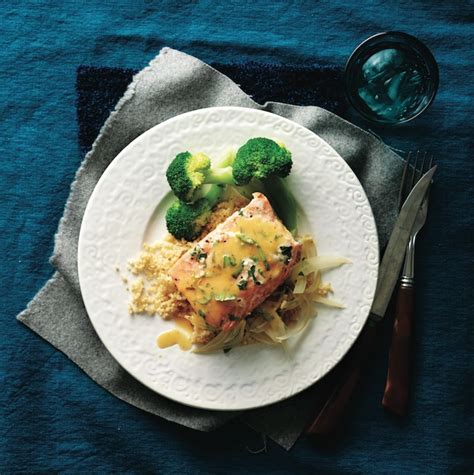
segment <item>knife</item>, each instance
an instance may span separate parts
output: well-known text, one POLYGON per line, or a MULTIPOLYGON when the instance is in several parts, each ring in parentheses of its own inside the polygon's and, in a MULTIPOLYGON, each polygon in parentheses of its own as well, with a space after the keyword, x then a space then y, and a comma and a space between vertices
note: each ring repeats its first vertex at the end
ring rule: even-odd
POLYGON ((437 167, 433 166, 417 183, 407 198, 400 211, 389 240, 380 266, 378 279, 374 299, 367 322, 356 343, 344 360, 341 381, 332 392, 321 410, 306 432, 318 436, 328 436, 335 432, 342 417, 346 406, 356 386, 360 375, 362 364, 369 356, 373 348, 376 337, 376 324, 382 320, 385 314, 398 278, 408 242, 417 214, 437 167))

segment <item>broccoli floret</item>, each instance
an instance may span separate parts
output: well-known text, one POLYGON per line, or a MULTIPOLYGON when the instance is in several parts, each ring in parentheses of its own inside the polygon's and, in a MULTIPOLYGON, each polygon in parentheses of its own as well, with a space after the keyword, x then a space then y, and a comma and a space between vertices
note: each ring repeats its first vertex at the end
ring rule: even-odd
POLYGON ((191 202, 195 201, 201 197, 200 187, 205 184, 233 184, 232 167, 220 167, 212 168, 210 159, 205 154, 201 153, 192 154, 188 152, 178 153, 167 169, 166 175, 169 185, 177 197, 181 200, 187 202, 191 202))
POLYGON ((233 165, 233 175, 235 182, 239 185, 243 185, 247 184, 253 179, 265 179, 276 176, 281 177, 286 177, 290 173, 292 165, 291 153, 284 147, 279 145, 274 141, 267 138, 260 137, 248 140, 243 146, 238 149, 233 165))
POLYGON ((187 203, 183 201, 177 201, 173 203, 167 211, 166 216, 166 223, 168 231, 176 238, 191 241, 198 237, 209 218, 213 207, 218 201, 222 192, 222 187, 218 185, 211 185, 206 193, 200 199, 193 203, 187 203))

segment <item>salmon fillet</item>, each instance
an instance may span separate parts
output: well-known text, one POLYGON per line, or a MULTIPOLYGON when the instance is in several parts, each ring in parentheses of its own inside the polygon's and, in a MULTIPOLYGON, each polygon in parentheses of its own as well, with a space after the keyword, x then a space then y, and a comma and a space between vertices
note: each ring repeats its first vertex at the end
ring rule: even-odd
POLYGON ((178 289, 186 298, 197 314, 206 320, 209 325, 217 329, 228 330, 248 315, 283 283, 301 257, 301 246, 277 217, 268 200, 262 193, 254 193, 251 202, 246 206, 233 214, 206 236, 192 249, 183 255, 168 272, 178 289))

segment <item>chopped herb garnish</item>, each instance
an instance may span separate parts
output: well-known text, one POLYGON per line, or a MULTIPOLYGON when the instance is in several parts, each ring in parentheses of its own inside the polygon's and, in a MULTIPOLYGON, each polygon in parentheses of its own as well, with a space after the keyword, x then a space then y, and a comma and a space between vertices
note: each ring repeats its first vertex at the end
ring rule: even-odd
POLYGON ((203 310, 199 309, 198 311, 198 315, 203 318, 207 317, 206 316, 205 312, 203 310))
POLYGON ((251 277, 256 285, 261 285, 261 284, 257 279, 255 275, 255 271, 256 269, 255 265, 252 265, 249 270, 248 273, 249 277, 251 277))
POLYGON ((231 351, 231 348, 224 348, 223 351, 225 354, 231 351))
POLYGON ((259 256, 263 263, 266 270, 270 270, 270 265, 266 258, 266 257, 261 247, 259 246, 258 245, 258 250, 259 256))
POLYGON ((243 211, 241 208, 238 212, 238 213, 240 216, 244 216, 243 211))
POLYGON ((225 255, 223 258, 223 267, 235 267, 237 264, 234 256, 232 255, 225 255))
POLYGON ((259 258, 256 256, 252 256, 251 259, 253 262, 257 263, 259 262, 259 258))
POLYGON ((244 243, 247 244, 251 245, 255 245, 257 244, 256 241, 246 235, 242 233, 238 233, 237 232, 236 237, 244 243))
POLYGON ((237 278, 240 274, 242 271, 244 263, 243 260, 239 263, 239 264, 236 270, 232 273, 232 277, 235 278, 237 278))
POLYGON ((258 273, 263 277, 264 277, 264 274, 262 270, 260 269, 258 269, 258 273))
POLYGON ((237 285, 240 290, 245 290, 247 286, 248 282, 247 280, 243 279, 239 281, 237 285))
POLYGON ((232 294, 228 294, 222 293, 224 294, 216 294, 213 298, 217 301, 231 301, 236 299, 236 296, 232 294))
POLYGON ((298 274, 298 276, 304 276, 304 272, 302 271, 301 270, 298 274))
POLYGON ((207 253, 203 252, 203 251, 199 245, 196 245, 191 254, 191 256, 196 258, 197 261, 201 261, 206 259, 207 257, 207 253))
POLYGON ((270 266, 262 249, 258 242, 257 242, 248 236, 244 234, 240 233, 237 233, 236 235, 238 239, 242 241, 243 243, 256 246, 258 251, 258 256, 262 261, 264 264, 266 270, 270 270, 270 266))
POLYGON ((283 262, 286 264, 288 264, 291 258, 292 254, 292 246, 280 246, 280 251, 283 257, 283 262))
POLYGON ((199 304, 204 305, 208 304, 210 302, 211 298, 206 296, 202 299, 197 301, 199 304))

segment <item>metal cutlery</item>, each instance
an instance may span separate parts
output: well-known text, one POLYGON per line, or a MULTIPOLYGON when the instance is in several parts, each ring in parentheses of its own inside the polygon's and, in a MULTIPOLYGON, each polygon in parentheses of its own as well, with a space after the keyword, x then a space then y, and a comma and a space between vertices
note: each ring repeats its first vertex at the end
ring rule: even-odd
MULTIPOLYGON (((416 238, 426 221, 429 201, 429 187, 418 211, 408 242, 402 273, 399 284, 395 307, 395 317, 389 357, 389 363, 386 384, 382 403, 385 408, 398 415, 405 415, 408 407, 412 345, 412 333, 414 313, 414 299, 415 293, 414 268, 415 246, 416 238)), ((424 173, 425 169, 425 163, 429 162, 427 169, 432 168, 432 156, 427 161, 427 153, 418 152, 415 154, 410 152, 407 157, 400 189, 399 204, 403 202, 405 198, 424 173), (414 163, 412 164, 413 155, 415 155, 414 163)))
POLYGON ((342 376, 329 398, 307 431, 308 433, 318 436, 326 436, 335 431, 344 412, 346 406, 357 384, 363 363, 367 360, 371 353, 376 337, 376 325, 384 316, 398 278, 409 240, 421 205, 432 180, 436 167, 435 165, 417 181, 404 203, 401 209, 388 243, 381 263, 375 296, 368 320, 351 352, 351 357, 346 359, 345 367, 342 372, 342 376))

